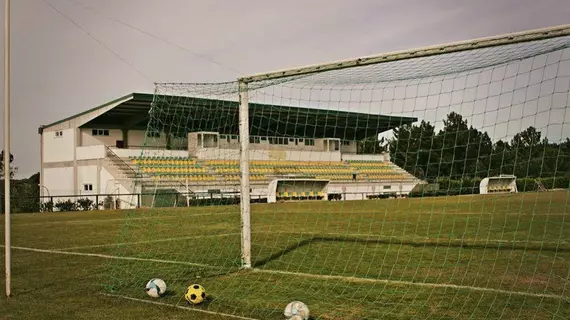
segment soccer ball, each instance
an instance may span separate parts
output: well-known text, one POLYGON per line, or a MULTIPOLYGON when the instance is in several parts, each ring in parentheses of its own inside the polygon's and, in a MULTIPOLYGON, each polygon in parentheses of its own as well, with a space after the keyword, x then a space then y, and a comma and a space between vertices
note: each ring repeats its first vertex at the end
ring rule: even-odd
POLYGON ((293 301, 287 305, 285 309, 284 314, 289 320, 308 320, 309 318, 309 309, 305 303, 298 301, 293 301))
POLYGON ((193 284, 188 287, 184 296, 187 302, 191 303, 192 304, 198 304, 202 303, 205 299, 206 298, 206 294, 205 290, 201 285, 197 284, 193 284))
POLYGON ((163 280, 156 278, 149 280, 145 287, 145 289, 148 295, 152 297, 156 298, 160 297, 164 295, 167 287, 165 282, 163 280))

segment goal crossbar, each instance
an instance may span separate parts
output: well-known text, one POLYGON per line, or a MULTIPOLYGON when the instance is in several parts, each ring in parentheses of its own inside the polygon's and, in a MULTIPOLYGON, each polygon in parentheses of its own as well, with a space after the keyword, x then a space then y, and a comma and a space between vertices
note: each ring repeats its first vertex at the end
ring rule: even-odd
POLYGON ((546 39, 570 35, 570 24, 562 25, 494 36, 431 46, 398 51, 346 60, 282 70, 265 73, 261 73, 239 78, 238 81, 244 83, 249 83, 276 79, 293 76, 305 75, 319 72, 336 70, 353 67, 383 63, 401 60, 458 52, 462 51, 492 47, 546 39))

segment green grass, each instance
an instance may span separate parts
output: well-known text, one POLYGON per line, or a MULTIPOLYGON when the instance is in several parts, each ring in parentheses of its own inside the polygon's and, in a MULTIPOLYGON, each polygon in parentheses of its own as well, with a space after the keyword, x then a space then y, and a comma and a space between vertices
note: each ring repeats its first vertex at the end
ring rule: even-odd
POLYGON ((261 319, 283 319, 282 310, 289 301, 300 300, 308 304, 315 319, 482 319, 569 319, 570 313, 570 193, 566 191, 544 193, 339 202, 313 202, 252 205, 252 259, 254 270, 241 270, 239 206, 227 206, 106 212, 87 212, 14 215, 12 232, 13 246, 115 256, 129 259, 108 259, 97 256, 37 252, 14 248, 13 253, 13 297, 0 300, 0 319, 62 319, 99 319, 104 318, 139 319, 151 313, 170 319, 229 319, 231 318, 101 295, 105 293, 185 307, 182 297, 185 286, 197 282, 204 285, 210 296, 206 304, 194 308, 261 319), (160 299, 150 299, 141 289, 151 276, 165 279, 171 290, 170 294, 160 299))

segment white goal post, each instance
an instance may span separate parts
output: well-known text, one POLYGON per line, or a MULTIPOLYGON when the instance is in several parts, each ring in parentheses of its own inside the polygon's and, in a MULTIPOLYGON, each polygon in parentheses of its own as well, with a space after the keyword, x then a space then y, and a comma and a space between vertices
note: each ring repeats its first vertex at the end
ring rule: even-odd
POLYGON ((397 51, 376 55, 366 56, 354 59, 344 60, 270 72, 257 74, 240 78, 237 80, 241 83, 250 83, 287 77, 305 75, 318 72, 330 71, 353 67, 384 63, 408 59, 424 57, 492 47, 526 42, 542 40, 570 35, 570 24, 513 33, 475 39, 412 49, 397 51))
MULTIPOLYGON (((528 312, 522 300, 497 306, 496 299, 483 298, 489 290, 503 294, 566 297, 564 287, 555 280, 568 277, 566 263, 557 259, 558 245, 564 236, 563 215, 529 215, 565 205, 565 193, 523 194, 536 188, 528 183, 538 178, 549 188, 568 188, 568 154, 570 90, 570 25, 556 27, 392 53, 244 77, 228 82, 204 83, 157 83, 148 115, 141 153, 165 145, 164 155, 133 162, 141 173, 141 181, 162 188, 186 182, 176 193, 209 194, 208 201, 192 201, 190 209, 176 210, 148 209, 128 215, 113 250, 115 258, 104 287, 115 294, 136 295, 143 280, 158 273, 170 278, 171 288, 184 288, 189 277, 199 278, 216 296, 216 302, 205 306, 209 311, 231 313, 241 317, 268 319, 282 311, 283 295, 275 292, 292 293, 310 306, 315 319, 327 314, 334 317, 377 319, 394 315, 394 305, 381 302, 386 284, 399 287, 421 283, 423 288, 403 288, 387 298, 391 301, 405 301, 396 314, 422 316, 426 306, 450 301, 449 307, 431 315, 434 319, 448 316, 450 310, 471 318, 528 312), (514 268, 504 256, 545 246, 552 247, 551 255, 539 258, 552 260, 552 269, 535 268, 537 261, 525 259, 514 268), (134 255, 167 258, 173 265, 150 261, 148 266, 130 258, 134 255), (548 277, 549 283, 537 282, 532 288, 520 281, 520 276, 548 277), (554 220, 561 229, 543 228, 543 219, 554 220), (185 239, 169 241, 165 252, 164 235, 168 233, 185 239), (464 290, 447 291, 467 283, 479 292, 464 290), (465 298, 475 296, 482 304, 464 304, 465 298), (517 230, 506 247, 503 234, 517 230), (441 265, 453 276, 441 278, 441 265), (552 201, 527 201, 547 195, 552 201), (414 187, 425 182, 434 188, 414 187), (491 196, 472 197, 481 191, 491 196), (158 224, 165 232, 155 232, 158 224), (195 266, 189 275, 187 265, 195 266)), ((540 305, 537 315, 559 306, 555 300, 540 305)), ((178 304, 178 299, 169 299, 168 304, 178 304)))
MULTIPOLYGON (((263 86, 264 81, 274 80, 289 77, 308 75, 328 71, 332 71, 354 67, 386 63, 395 61, 440 55, 507 45, 566 36, 570 35, 570 24, 557 26, 476 39, 407 50, 393 52, 340 61, 295 68, 259 74, 238 78, 239 94, 239 130, 242 138, 240 142, 241 197, 240 206, 242 222, 242 256, 244 268, 251 268, 251 242, 250 209, 249 144, 249 97, 248 90, 253 90, 263 86), (259 81, 258 87, 254 84, 259 81)), ((526 57, 522 55, 517 57, 510 57, 510 59, 521 59, 526 57)))

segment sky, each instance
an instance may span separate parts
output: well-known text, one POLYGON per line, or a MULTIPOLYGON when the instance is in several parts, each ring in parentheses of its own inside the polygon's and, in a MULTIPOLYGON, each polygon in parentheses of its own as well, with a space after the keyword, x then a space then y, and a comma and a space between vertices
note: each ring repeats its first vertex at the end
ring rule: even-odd
POLYGON ((12 60, 11 95, 12 152, 19 170, 17 177, 25 177, 39 171, 39 126, 75 114, 132 92, 153 92, 155 82, 211 82, 235 80, 239 76, 386 52, 569 23, 570 3, 566 0, 482 0, 476 1, 426 0, 344 0, 290 0, 286 1, 256 0, 224 1, 220 0, 12 0, 12 60))

